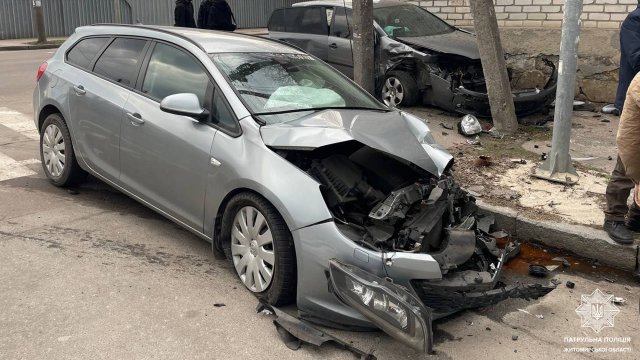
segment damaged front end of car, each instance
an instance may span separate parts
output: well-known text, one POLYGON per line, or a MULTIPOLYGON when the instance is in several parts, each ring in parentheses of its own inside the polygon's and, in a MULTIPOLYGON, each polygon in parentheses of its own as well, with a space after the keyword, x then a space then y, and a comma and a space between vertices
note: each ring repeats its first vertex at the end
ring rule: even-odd
MULTIPOLYGON (((397 38, 383 37, 379 39, 378 72, 377 85, 382 88, 387 75, 396 71, 408 72, 415 79, 424 104, 438 107, 448 111, 463 114, 469 114, 481 117, 491 117, 487 86, 477 48, 474 40, 473 49, 448 48, 441 45, 437 50, 430 48, 430 37, 418 38, 397 38)), ((517 89, 512 91, 516 115, 520 117, 540 112, 548 108, 555 98, 558 74, 555 64, 547 59, 542 59, 549 76, 543 87, 527 89, 517 89)), ((464 36, 472 37, 471 33, 464 36)))
POLYGON ((264 142, 281 156, 316 180, 332 217, 332 221, 307 227, 293 232, 296 249, 299 253, 299 283, 298 306, 305 319, 330 325, 351 325, 362 327, 373 324, 411 347, 423 351, 431 350, 431 320, 465 309, 490 305, 508 298, 535 299, 548 293, 556 287, 536 284, 506 284, 502 282, 502 270, 505 263, 518 252, 518 243, 510 243, 499 249, 496 238, 489 233, 488 220, 479 216, 475 198, 456 185, 452 171, 453 157, 433 141, 429 128, 419 119, 405 112, 359 112, 347 110, 326 110, 292 122, 265 126, 261 130, 264 142), (343 305, 356 310, 364 321, 359 321, 343 305), (337 297, 342 305, 334 303, 337 297))

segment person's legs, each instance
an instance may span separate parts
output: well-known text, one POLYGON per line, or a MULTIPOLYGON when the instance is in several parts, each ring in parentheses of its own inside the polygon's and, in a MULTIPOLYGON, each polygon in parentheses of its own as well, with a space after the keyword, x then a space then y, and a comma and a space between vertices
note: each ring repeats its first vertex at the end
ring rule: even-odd
POLYGON ((633 242, 633 234, 625 225, 625 217, 629 211, 627 201, 631 192, 634 187, 633 181, 627 177, 622 163, 619 156, 606 190, 606 204, 604 229, 614 241, 625 244, 633 242))

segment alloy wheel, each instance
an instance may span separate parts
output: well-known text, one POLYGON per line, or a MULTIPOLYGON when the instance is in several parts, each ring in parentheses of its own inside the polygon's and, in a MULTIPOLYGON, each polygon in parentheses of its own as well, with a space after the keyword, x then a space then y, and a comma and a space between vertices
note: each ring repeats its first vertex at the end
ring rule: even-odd
POLYGON ((65 168, 66 157, 65 152, 65 143, 63 135, 59 127, 54 124, 49 124, 44 132, 42 140, 42 148, 44 165, 51 176, 56 178, 61 176, 65 168))
POLYGON ((263 214, 258 210, 251 206, 245 206, 239 210, 234 219, 231 234, 231 251, 233 258, 233 263, 237 273, 247 288, 253 292, 263 292, 268 288, 272 280, 275 268, 275 259, 272 232, 263 214))
POLYGON ((388 77, 383 86, 382 93, 382 98, 384 103, 388 106, 392 106, 394 107, 400 105, 405 96, 404 92, 404 88, 402 84, 398 78, 392 76, 388 77))

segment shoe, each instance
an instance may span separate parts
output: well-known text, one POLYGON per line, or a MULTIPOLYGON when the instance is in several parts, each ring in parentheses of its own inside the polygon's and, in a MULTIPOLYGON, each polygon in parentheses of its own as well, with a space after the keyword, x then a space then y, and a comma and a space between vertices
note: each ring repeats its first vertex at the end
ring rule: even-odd
POLYGON ((625 245, 632 244, 634 241, 633 233, 626 227, 624 222, 620 221, 605 221, 603 228, 610 238, 616 242, 625 245))

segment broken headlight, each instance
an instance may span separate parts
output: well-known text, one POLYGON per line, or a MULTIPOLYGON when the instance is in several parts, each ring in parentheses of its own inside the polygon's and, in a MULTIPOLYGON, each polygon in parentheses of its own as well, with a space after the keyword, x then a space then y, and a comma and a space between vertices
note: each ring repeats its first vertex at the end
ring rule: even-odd
POLYGON ((432 343, 431 311, 423 305, 420 301, 407 291, 389 281, 382 279, 359 268, 342 264, 336 260, 330 260, 330 274, 333 288, 337 296, 344 302, 357 310, 374 324, 391 336, 417 350, 431 353, 432 343))

